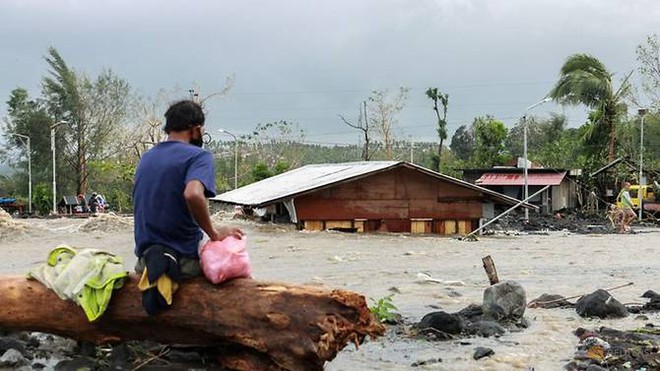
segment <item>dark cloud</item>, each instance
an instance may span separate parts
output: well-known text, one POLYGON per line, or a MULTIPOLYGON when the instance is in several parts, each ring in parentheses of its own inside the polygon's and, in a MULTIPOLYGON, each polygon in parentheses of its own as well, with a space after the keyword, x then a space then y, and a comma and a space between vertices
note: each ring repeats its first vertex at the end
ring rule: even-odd
MULTIPOLYGON (((182 96, 191 86, 198 86, 203 94, 221 89, 226 76, 235 75, 236 81, 230 97, 209 101, 210 125, 240 133, 250 131, 257 123, 283 119, 295 122, 307 130, 310 141, 353 142, 356 136, 336 116, 340 113, 352 118, 357 115, 357 105, 375 89, 411 87, 410 100, 400 119, 399 133, 406 137, 435 140, 434 117, 423 91, 433 85, 450 94, 449 122, 451 131, 478 115, 491 114, 512 125, 528 106, 542 98, 550 88, 565 57, 575 52, 593 53, 619 76, 636 67, 634 48, 657 30, 660 3, 650 0, 624 2, 616 0, 443 0, 225 1, 202 0, 194 1, 84 1, 12 0, 0 2, 0 49, 4 55, 0 92, 5 97, 17 86, 27 87, 33 95, 39 93, 39 79, 47 72, 42 56, 50 45, 55 46, 72 66, 93 75, 103 68, 110 68, 129 81, 135 89, 148 96, 179 85, 182 96)), ((572 125, 578 125, 585 115, 581 110, 570 110, 572 125)), ((537 107, 536 114, 562 110, 552 105, 537 107)))

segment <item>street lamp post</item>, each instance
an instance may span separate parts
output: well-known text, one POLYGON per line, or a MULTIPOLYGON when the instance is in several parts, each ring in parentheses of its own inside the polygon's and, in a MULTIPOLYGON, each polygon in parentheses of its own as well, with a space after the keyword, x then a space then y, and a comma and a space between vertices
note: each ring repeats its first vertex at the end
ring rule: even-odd
POLYGON ((238 142, 237 137, 232 133, 224 129, 219 129, 218 132, 227 134, 233 137, 234 141, 234 189, 237 189, 237 176, 238 156, 238 146, 237 148, 238 142))
POLYGON ((31 160, 31 146, 30 137, 26 135, 15 133, 7 133, 11 135, 18 137, 25 146, 26 144, 28 163, 28 197, 29 201, 28 208, 28 214, 32 215, 32 183, 31 160), (25 142, 22 141, 25 139, 25 142))
POLYGON ((641 223, 643 215, 643 204, 642 189, 643 183, 642 185, 643 171, 643 152, 644 148, 643 144, 644 128, 644 118, 647 111, 645 108, 638 109, 638 113, 641 117, 640 130, 640 149, 639 172, 639 187, 637 195, 639 202, 638 219, 641 223))
MULTIPOLYGON (((524 191, 523 200, 527 203, 528 193, 528 178, 527 139, 528 130, 527 119, 527 113, 532 109, 544 103, 549 102, 552 98, 546 97, 540 101, 526 108, 523 118, 524 139, 523 144, 523 154, 524 164, 523 168, 524 182, 524 191)), ((525 207, 525 222, 529 222, 529 210, 525 207)))
POLYGON ((56 202, 56 163, 55 140, 55 130, 59 125, 69 123, 65 120, 61 120, 50 127, 51 140, 52 162, 52 191, 53 195, 52 202, 52 213, 57 215, 56 202))

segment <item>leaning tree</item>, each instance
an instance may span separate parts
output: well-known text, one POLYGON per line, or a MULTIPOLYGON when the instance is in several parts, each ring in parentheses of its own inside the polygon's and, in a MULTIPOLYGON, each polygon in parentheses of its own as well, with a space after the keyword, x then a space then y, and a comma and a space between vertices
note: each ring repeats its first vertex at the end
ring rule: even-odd
POLYGON ((609 145, 608 156, 610 162, 614 160, 615 152, 615 125, 621 114, 625 112, 625 106, 622 99, 628 92, 630 88, 628 81, 632 72, 627 75, 620 86, 616 90, 611 80, 613 76, 597 58, 586 54, 574 54, 569 57, 561 68, 559 79, 548 95, 552 99, 561 104, 576 105, 584 105, 592 110, 591 118, 598 128, 603 127, 609 132, 609 145))

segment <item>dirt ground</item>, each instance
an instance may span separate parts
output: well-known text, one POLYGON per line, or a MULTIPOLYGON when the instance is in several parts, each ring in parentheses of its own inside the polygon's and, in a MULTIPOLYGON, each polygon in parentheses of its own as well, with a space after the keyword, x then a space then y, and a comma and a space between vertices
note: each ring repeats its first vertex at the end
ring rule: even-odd
MULTIPOLYGON (((576 234, 566 231, 556 231, 539 234, 499 234, 481 237, 478 242, 468 242, 446 237, 399 234, 347 234, 339 232, 312 232, 298 231, 287 226, 230 220, 220 214, 215 216, 215 222, 237 224, 246 230, 255 279, 317 285, 355 291, 364 295, 369 301, 393 294, 393 303, 407 322, 418 322, 424 314, 438 310, 455 312, 472 303, 481 304, 483 291, 488 284, 480 259, 489 254, 495 261, 501 280, 516 280, 525 288, 528 301, 545 293, 570 296, 633 282, 635 284, 612 292, 621 303, 645 303, 640 294, 649 289, 660 291, 658 276, 660 269, 660 230, 653 228, 637 229, 637 234, 576 234), (424 274, 446 283, 424 281, 424 274)), ((508 333, 499 338, 471 338, 460 341, 429 342, 391 333, 375 341, 368 341, 356 350, 351 344, 326 366, 326 370, 398 370, 421 369, 446 370, 558 370, 572 357, 577 339, 572 333, 577 327, 594 328, 605 326, 626 330, 652 323, 660 326, 660 315, 654 313, 641 320, 635 314, 620 320, 589 320, 579 317, 573 309, 528 309, 525 314, 532 326, 522 332, 508 333), (493 356, 476 361, 472 357, 476 346, 490 347, 496 352, 493 356), (427 365, 412 367, 414 362, 437 360, 427 365)), ((50 249, 61 243, 83 248, 101 248, 123 257, 128 270, 134 266, 132 218, 104 215, 96 218, 82 219, 61 218, 53 219, 5 220, 0 226, 1 274, 22 274, 45 259, 50 249)))

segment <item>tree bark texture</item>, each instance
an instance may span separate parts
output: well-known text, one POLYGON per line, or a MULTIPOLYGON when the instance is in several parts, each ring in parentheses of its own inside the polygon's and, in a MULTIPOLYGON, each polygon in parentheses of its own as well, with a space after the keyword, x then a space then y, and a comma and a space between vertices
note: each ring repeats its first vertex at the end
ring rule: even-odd
POLYGON ((490 255, 487 256, 483 258, 482 257, 483 266, 486 272, 490 285, 493 285, 499 283, 499 279, 495 265, 494 261, 490 255))
POLYGON ((248 279, 238 279, 214 286, 202 278, 185 281, 175 294, 173 304, 169 309, 154 317, 147 316, 141 304, 141 294, 137 288, 139 277, 133 275, 126 280, 122 289, 115 291, 109 306, 103 316, 94 323, 88 322, 82 310, 74 302, 59 299, 55 293, 37 281, 18 276, 0 277, 0 329, 38 331, 99 344, 135 340, 147 340, 165 343, 188 344, 216 347, 222 355, 218 358, 221 365, 230 369, 245 370, 322 370, 325 362, 331 360, 350 342, 359 345, 367 335, 374 337, 384 334, 384 327, 371 314, 362 295, 344 290, 329 290, 316 287, 265 282, 248 279))

